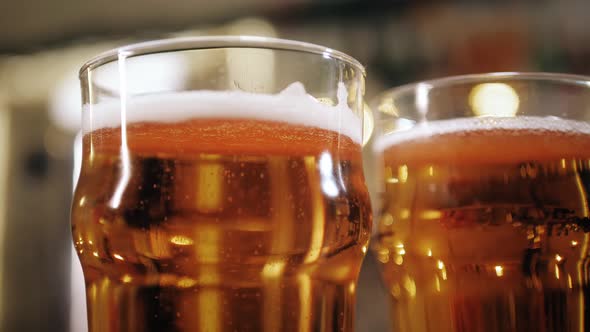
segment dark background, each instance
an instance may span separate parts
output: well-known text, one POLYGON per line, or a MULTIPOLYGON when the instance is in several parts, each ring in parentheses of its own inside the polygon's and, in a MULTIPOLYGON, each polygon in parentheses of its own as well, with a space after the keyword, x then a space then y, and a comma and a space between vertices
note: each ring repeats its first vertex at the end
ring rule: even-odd
MULTIPOLYGON (((85 60, 102 51, 134 41, 182 35, 229 34, 250 34, 274 36, 322 44, 349 53, 367 66, 367 99, 387 88, 417 80, 449 75, 494 71, 542 71, 590 74, 590 30, 587 23, 590 18, 590 1, 479 1, 241 0, 194 1, 129 0, 123 1, 36 0, 4 1, 0 2, 0 247, 0 331, 82 331, 84 317, 78 269, 72 262, 68 220, 73 164, 72 147, 79 120, 79 92, 76 71, 85 60)), ((377 280, 373 258, 369 256, 360 278, 357 331, 386 331, 388 322, 387 292, 377 280)))

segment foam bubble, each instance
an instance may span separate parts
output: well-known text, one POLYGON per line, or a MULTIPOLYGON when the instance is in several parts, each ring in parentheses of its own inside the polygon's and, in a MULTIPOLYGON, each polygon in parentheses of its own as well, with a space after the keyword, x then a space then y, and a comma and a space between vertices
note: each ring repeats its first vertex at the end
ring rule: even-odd
POLYGON ((458 136, 469 134, 475 132, 485 133, 500 130, 507 132, 506 134, 516 136, 533 132, 539 133, 546 132, 556 134, 565 134, 590 135, 590 123, 582 121, 569 120, 556 117, 539 117, 523 116, 521 117, 514 117, 500 118, 496 117, 466 118, 434 121, 417 124, 407 129, 394 132, 379 137, 376 141, 374 147, 375 151, 380 152, 392 146, 402 144, 411 141, 425 139, 442 135, 452 134, 458 136))
MULTIPOLYGON (((261 94, 238 91, 198 91, 176 92, 142 96, 129 98, 125 106, 125 123, 149 122, 172 123, 201 118, 214 119, 226 118, 230 119, 253 119, 269 121, 285 122, 293 124, 320 128, 340 133, 349 137, 358 144, 362 143, 362 121, 351 111, 346 102, 346 89, 341 82, 338 87, 338 103, 334 106, 321 103, 313 97, 307 94, 302 83, 295 82, 277 94, 261 94)), ((114 99, 94 104, 84 104, 83 109, 83 133, 104 128, 115 128, 121 126, 122 116, 120 100, 114 99)))

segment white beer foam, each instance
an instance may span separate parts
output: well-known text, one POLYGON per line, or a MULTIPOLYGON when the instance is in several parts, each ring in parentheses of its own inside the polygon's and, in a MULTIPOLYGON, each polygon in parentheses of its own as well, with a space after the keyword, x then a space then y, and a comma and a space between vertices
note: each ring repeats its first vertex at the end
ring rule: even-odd
POLYGON ((381 152, 392 146, 402 144, 416 140, 432 138, 436 139, 436 136, 451 134, 458 136, 465 136, 479 131, 483 136, 487 132, 498 130, 503 130, 508 135, 516 136, 533 132, 538 133, 549 132, 553 135, 590 135, 590 123, 586 122, 566 119, 555 117, 544 117, 522 116, 520 117, 490 117, 466 118, 447 120, 441 120, 421 123, 414 125, 407 129, 389 133, 380 137, 375 141, 374 150, 377 152, 381 152))
MULTIPOLYGON (((323 103, 306 93, 303 83, 295 82, 278 94, 261 94, 238 91, 194 91, 178 92, 131 97, 126 101, 125 123, 147 122, 172 123, 195 119, 250 119, 283 122, 291 124, 315 127, 340 133, 349 137, 356 143, 361 144, 362 140, 362 122, 347 105, 347 91, 343 84, 339 84, 337 93, 338 101, 337 105, 331 106, 323 103)), ((93 104, 83 104, 83 133, 104 128, 116 128, 121 126, 122 116, 120 100, 115 99, 93 104)))

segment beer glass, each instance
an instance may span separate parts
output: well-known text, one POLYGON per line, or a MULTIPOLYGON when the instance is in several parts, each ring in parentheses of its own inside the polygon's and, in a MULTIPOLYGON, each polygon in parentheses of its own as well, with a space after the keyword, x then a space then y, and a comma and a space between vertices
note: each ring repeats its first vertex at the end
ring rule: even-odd
POLYGON ((376 133, 373 149, 378 159, 376 172, 379 180, 378 224, 371 247, 380 263, 382 278, 390 294, 392 319, 395 331, 413 332, 422 331, 585 331, 589 329, 588 251, 590 226, 588 198, 590 185, 590 78, 570 75, 534 73, 497 73, 446 78, 404 86, 381 94, 372 106, 377 110, 376 133))
POLYGON ((141 43, 109 51, 84 64, 80 72, 83 103, 83 160, 72 208, 72 235, 84 271, 90 331, 352 331, 357 277, 370 235, 371 217, 369 199, 363 175, 361 159, 364 69, 356 60, 340 52, 307 43, 258 37, 198 37, 141 43))

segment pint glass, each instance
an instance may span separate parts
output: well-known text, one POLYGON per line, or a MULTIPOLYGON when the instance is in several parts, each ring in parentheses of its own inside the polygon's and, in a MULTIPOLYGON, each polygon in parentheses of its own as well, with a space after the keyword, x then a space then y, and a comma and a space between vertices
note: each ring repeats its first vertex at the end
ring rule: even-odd
POLYGON ((395 331, 587 331, 590 327, 588 307, 590 303, 588 250, 590 225, 588 193, 590 185, 590 78, 567 75, 501 73, 447 78, 400 87, 384 93, 374 103, 378 116, 374 152, 379 159, 377 172, 380 180, 379 222, 372 247, 380 263, 383 280, 390 294, 395 331))
POLYGON ((85 276, 89 331, 350 331, 353 325, 356 280, 370 235, 371 217, 369 199, 363 175, 361 159, 364 70, 357 61, 340 52, 311 44, 258 37, 205 37, 141 43, 110 51, 86 63, 80 71, 83 101, 83 160, 72 208, 72 234, 85 276))

